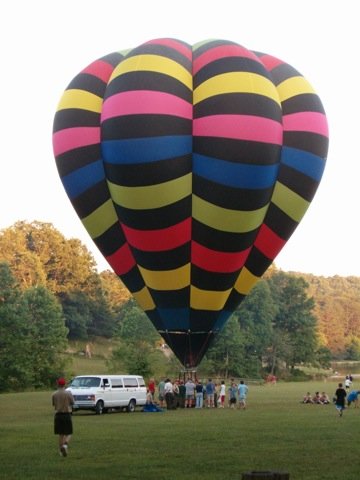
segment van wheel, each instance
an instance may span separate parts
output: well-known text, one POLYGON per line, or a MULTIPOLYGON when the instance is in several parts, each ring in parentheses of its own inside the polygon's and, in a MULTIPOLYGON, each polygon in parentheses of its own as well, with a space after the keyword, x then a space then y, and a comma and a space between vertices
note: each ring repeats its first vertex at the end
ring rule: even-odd
POLYGON ((130 400, 129 405, 128 403, 127 411, 131 413, 135 412, 136 404, 135 400, 130 400))
POLYGON ((101 415, 104 411, 104 402, 100 400, 99 400, 96 405, 95 410, 97 415, 101 415))

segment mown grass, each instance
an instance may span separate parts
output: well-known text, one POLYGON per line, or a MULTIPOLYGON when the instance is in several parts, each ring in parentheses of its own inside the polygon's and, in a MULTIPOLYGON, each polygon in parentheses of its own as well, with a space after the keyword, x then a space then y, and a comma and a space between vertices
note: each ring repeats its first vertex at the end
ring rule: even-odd
POLYGON ((358 480, 360 476, 359 444, 360 440, 360 409, 347 409, 341 419, 333 406, 302 405, 300 401, 304 392, 326 389, 331 397, 336 387, 335 383, 315 383, 280 383, 275 386, 250 386, 247 411, 224 409, 181 409, 159 413, 111 413, 99 416, 84 411, 73 415, 74 433, 68 458, 60 457, 57 450, 57 439, 52 430, 53 414, 51 403, 51 392, 8 394, 0 395, 0 477, 9 480, 34 479, 41 480, 66 478, 73 479, 134 479, 159 480, 166 479, 183 480, 205 478, 209 480, 241 479, 243 472, 257 470, 290 472, 290 479, 333 479, 358 480))

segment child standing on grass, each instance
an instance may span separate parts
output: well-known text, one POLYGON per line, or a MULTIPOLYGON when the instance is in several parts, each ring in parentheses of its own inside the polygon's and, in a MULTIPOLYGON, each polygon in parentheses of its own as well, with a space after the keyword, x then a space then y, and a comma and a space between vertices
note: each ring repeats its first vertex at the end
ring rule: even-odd
POLYGON ((343 411, 345 408, 345 401, 347 394, 346 390, 343 387, 342 383, 339 383, 337 389, 335 393, 335 405, 340 417, 343 415, 343 411))
POLYGON ((71 393, 65 390, 66 382, 64 378, 59 378, 57 382, 58 386, 58 390, 52 395, 52 404, 55 408, 54 427, 54 432, 57 436, 58 434, 60 455, 66 458, 68 451, 68 443, 73 432, 72 417, 72 407, 74 403, 74 399, 71 393))

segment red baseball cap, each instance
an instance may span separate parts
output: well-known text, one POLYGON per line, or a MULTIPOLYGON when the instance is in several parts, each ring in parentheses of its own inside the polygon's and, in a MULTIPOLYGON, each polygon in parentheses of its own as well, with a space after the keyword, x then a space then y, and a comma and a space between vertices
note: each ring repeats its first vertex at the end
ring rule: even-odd
POLYGON ((66 380, 65 379, 61 377, 61 379, 60 377, 57 381, 57 384, 60 386, 64 386, 66 384, 66 380))

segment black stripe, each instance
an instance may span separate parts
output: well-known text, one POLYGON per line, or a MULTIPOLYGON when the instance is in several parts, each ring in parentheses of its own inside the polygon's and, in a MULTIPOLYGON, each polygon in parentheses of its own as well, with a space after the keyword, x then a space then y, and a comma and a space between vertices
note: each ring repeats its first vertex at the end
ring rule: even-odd
POLYGON ((328 145, 329 141, 327 137, 316 133, 296 131, 290 132, 284 131, 283 141, 283 145, 312 153, 322 158, 326 158, 328 150, 328 145))
POLYGON ((193 152, 199 154, 215 158, 242 163, 262 165, 271 165, 279 162, 281 150, 281 146, 272 144, 251 141, 230 139, 209 137, 193 137, 193 152))
POLYGON ((251 211, 262 207, 269 202, 273 191, 273 187, 266 189, 245 189, 235 188, 215 183, 198 176, 194 174, 193 179, 193 193, 196 195, 212 204, 225 208, 235 210, 242 210, 251 211))
POLYGON ((130 247, 137 263, 146 269, 154 271, 172 270, 181 267, 190 262, 190 242, 171 250, 161 251, 143 251, 130 247))
POLYGON ((273 260, 268 258, 255 247, 254 246, 245 264, 245 266, 254 276, 261 277, 271 264, 272 264, 273 260))
POLYGON ((207 80, 223 73, 241 72, 252 73, 260 75, 269 78, 269 74, 262 64, 254 59, 254 60, 246 57, 236 56, 227 56, 229 57, 220 58, 207 64, 198 71, 194 76, 193 87, 194 89, 207 80))
POLYGON ((106 55, 98 59, 115 67, 119 64, 124 57, 124 56, 122 53, 118 52, 113 52, 111 53, 106 55))
POLYGON ((157 209, 143 210, 137 210, 129 209, 115 205, 116 210, 119 218, 123 223, 131 228, 147 230, 166 228, 181 222, 189 217, 191 212, 191 194, 189 196, 171 205, 157 209))
POLYGON ((88 189, 77 197, 72 199, 72 204, 78 214, 80 218, 85 218, 104 203, 110 198, 109 190, 106 181, 102 180, 88 189))
POLYGON ((310 202, 313 198, 318 187, 319 182, 304 174, 286 165, 282 164, 279 170, 278 181, 286 186, 291 190, 298 194, 305 199, 310 202))
POLYGON ((238 276, 238 271, 233 273, 225 273, 211 272, 204 270, 192 264, 191 269, 191 283, 196 287, 203 290, 218 291, 225 291, 231 288, 234 284, 238 276))
POLYGON ((60 177, 63 177, 83 167, 99 160, 101 157, 100 143, 71 150, 56 156, 56 162, 57 168, 59 172, 60 177))
POLYGON ((181 289, 177 290, 165 291, 160 291, 149 288, 150 293, 152 297, 157 308, 189 308, 190 286, 181 289))
POLYGON ((77 127, 100 127, 100 114, 98 113, 86 110, 71 108, 73 109, 66 109, 57 111, 54 118, 53 131, 54 133, 61 130, 68 128, 77 127))
POLYGON ((105 165, 106 175, 108 180, 113 183, 124 186, 146 186, 166 182, 183 176, 191 172, 192 168, 192 155, 188 155, 164 160, 160 160, 155 162, 141 164, 119 165, 109 163, 105 165))
POLYGON ((193 240, 207 247, 216 251, 231 252, 238 252, 249 248, 253 243, 256 237, 258 229, 245 233, 237 233, 223 232, 204 225, 194 219, 192 220, 192 236, 193 240))
POLYGON ((86 73, 80 73, 71 81, 67 88, 67 90, 73 89, 77 89, 89 92, 100 97, 103 97, 106 87, 106 83, 99 78, 93 75, 86 73))
POLYGON ((246 295, 241 294, 234 289, 233 289, 230 294, 226 303, 224 307, 224 310, 234 311, 246 297, 246 295))
POLYGON ((267 212, 266 217, 264 223, 272 230, 281 238, 285 240, 288 240, 298 225, 298 222, 297 222, 291 218, 284 212, 275 205, 276 204, 271 203, 267 212))
POLYGON ((94 239, 94 242, 98 248, 104 256, 109 256, 116 252, 126 241, 122 230, 118 221, 114 224, 101 235, 94 239))
POLYGON ((273 82, 276 86, 288 79, 294 77, 302 76, 295 68, 290 65, 286 63, 282 63, 274 67, 270 72, 271 77, 273 80, 273 82))
POLYGON ((134 115, 128 115, 111 118, 103 122, 101 127, 102 133, 102 141, 133 138, 140 138, 161 136, 174 135, 191 135, 192 131, 192 120, 170 115, 150 114, 138 114, 134 115))
POLYGON ((128 289, 131 292, 137 292, 141 290, 145 285, 142 276, 141 276, 138 268, 136 264, 130 271, 124 274, 122 274, 119 277, 124 284, 128 289))
POLYGON ((210 97, 200 102, 194 106, 194 118, 201 118, 209 115, 220 114, 249 115, 253 115, 272 119, 281 123, 282 121, 282 112, 280 107, 274 100, 262 95, 247 93, 228 93, 210 97))
POLYGON ((142 90, 158 91, 174 95, 192 104, 193 97, 192 90, 187 87, 177 79, 169 75, 157 72, 141 71, 136 71, 134 72, 128 72, 115 77, 108 85, 105 93, 104 100, 116 94, 127 91, 142 90))
POLYGON ((311 93, 305 94, 300 94, 290 98, 282 102, 281 106, 282 106, 283 115, 301 112, 317 112, 325 114, 324 108, 319 97, 315 94, 311 93))

